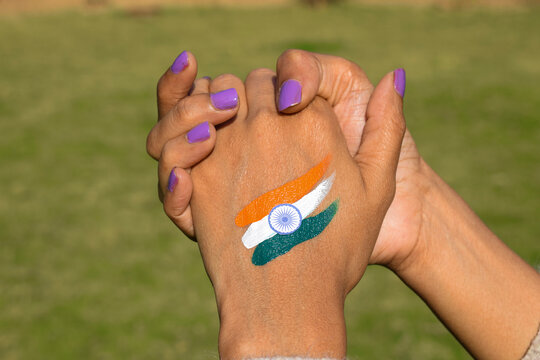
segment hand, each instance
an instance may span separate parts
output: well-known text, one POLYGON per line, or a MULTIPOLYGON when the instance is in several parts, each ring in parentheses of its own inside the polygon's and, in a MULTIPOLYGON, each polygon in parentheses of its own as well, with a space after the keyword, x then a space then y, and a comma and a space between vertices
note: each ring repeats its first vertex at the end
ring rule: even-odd
POLYGON ((238 94, 234 88, 227 88, 225 83, 218 81, 214 81, 214 93, 209 94, 209 79, 205 78, 195 81, 197 70, 197 62, 191 53, 183 52, 177 58, 173 64, 163 75, 160 79, 157 87, 158 109, 158 122, 152 129, 147 138, 147 152, 155 159, 160 161, 158 171, 161 181, 158 185, 159 198, 162 202, 166 196, 171 199, 165 203, 168 208, 166 212, 177 226, 190 238, 195 239, 191 209, 189 203, 193 186, 189 173, 191 167, 206 157, 212 150, 215 143, 215 130, 214 126, 234 117, 238 109, 238 94), (169 193, 176 188, 176 196, 172 197, 169 193), (174 148, 176 152, 166 151, 167 148, 174 148), (167 154, 167 158, 162 158, 163 151, 167 154), (174 170, 170 164, 175 164, 174 170))
MULTIPOLYGON (((247 356, 296 355, 344 357, 345 353, 343 306, 345 296, 362 276, 385 213, 393 197, 395 172, 405 126, 401 110, 402 102, 393 87, 393 74, 387 74, 371 98, 377 110, 368 110, 365 135, 357 153, 365 159, 359 167, 350 156, 332 110, 324 100, 317 98, 301 113, 290 116, 279 116, 275 110, 273 72, 263 69, 252 72, 246 80, 244 93, 241 81, 231 76, 220 77, 237 90, 241 104, 235 119, 219 129, 214 149, 210 155, 192 169, 193 193, 191 201, 194 228, 207 272, 214 286, 221 322, 219 343, 221 356, 225 358, 241 358, 247 356), (277 255, 259 249, 265 242, 253 249, 247 249, 241 242, 247 228, 235 225, 235 218, 238 212, 258 196, 300 176, 327 157, 331 156, 328 169, 321 174, 323 182, 335 172, 335 179, 330 192, 312 214, 303 221, 335 211, 338 198, 340 207, 319 234, 277 255), (389 104, 385 109, 375 104, 382 102, 389 104), (264 254, 257 258, 257 251, 264 254)), ((181 150, 179 145, 164 148, 160 161, 181 150)), ((165 210, 176 195, 174 190, 164 198, 165 210)), ((162 171, 160 183, 166 183, 166 172, 162 171)), ((214 80, 208 88, 213 92, 214 80)))
MULTIPOLYGON (((282 84, 288 79, 297 79, 302 85, 301 99, 296 105, 285 107, 295 101, 279 101, 279 94, 276 95, 277 107, 284 107, 282 113, 295 113, 306 107, 316 95, 324 98, 331 104, 343 133, 350 154, 362 161, 357 155, 365 123, 367 105, 374 88, 362 69, 352 62, 335 56, 314 54, 298 50, 290 50, 281 55, 277 63, 278 84, 282 84)), ((427 166, 420 156, 408 130, 404 138, 396 177, 397 187, 395 198, 384 221, 382 229, 369 262, 385 265, 397 269, 411 253, 418 238, 422 220, 422 198, 427 189, 424 170, 427 166)), ((196 59, 188 52, 188 66, 178 74, 174 74, 170 69, 163 75, 158 84, 158 111, 160 120, 150 133, 147 140, 147 149, 151 156, 158 160, 165 143, 183 134, 189 129, 197 124, 197 120, 187 120, 195 115, 182 115, 188 113, 196 114, 195 107, 179 103, 188 93, 193 86, 197 68, 196 59), (187 107, 192 110, 186 111, 180 110, 187 107)), ((174 197, 175 201, 165 202, 166 212, 184 233, 190 238, 195 239, 190 204, 192 185, 188 170, 180 166, 173 171, 180 185, 175 188, 180 193, 174 197)), ((190 166, 202 160, 210 152, 215 141, 214 130, 210 125, 211 137, 203 144, 188 147, 192 154, 191 156, 183 151, 176 156, 185 155, 190 161, 181 166, 190 166)), ((210 123, 217 124, 233 117, 238 109, 221 111, 211 108, 209 113, 216 118, 209 118, 210 123)), ((207 79, 199 79, 196 83, 194 94, 209 92, 207 79)), ((164 159, 160 168, 160 174, 165 173, 178 158, 164 159)), ((213 83, 213 91, 217 92, 226 88, 226 82, 219 80, 213 83)), ((167 181, 161 181, 160 192, 160 200, 163 196, 167 181)), ((199 114, 197 118, 200 122, 206 118, 204 114, 199 114)))
MULTIPOLYGON (((370 261, 387 266, 398 274, 401 279, 423 299, 438 317, 476 359, 516 359, 522 357, 531 339, 538 330, 538 320, 540 316, 540 277, 536 271, 514 253, 488 229, 467 205, 421 158, 408 131, 404 138, 397 171, 396 195, 386 215, 370 261)), ((367 127, 362 131, 362 106, 354 102, 349 95, 360 88, 369 89, 368 85, 358 85, 358 82, 367 81, 363 73, 354 65, 342 59, 296 51, 288 51, 278 60, 278 85, 291 78, 299 80, 304 86, 304 93, 286 112, 293 113, 302 109, 318 94, 329 98, 335 109, 343 131, 353 131, 353 139, 363 131, 362 140, 367 134, 367 127), (339 115, 346 112, 359 115, 358 121, 339 115), (343 126, 352 123, 357 123, 357 127, 343 126)), ((389 105, 385 103, 374 104, 373 97, 366 112, 369 119, 370 111, 389 105)), ((278 106, 288 102, 281 101, 283 90, 278 95, 278 106)), ((395 87, 404 91, 404 82, 395 87)))
MULTIPOLYGON (((347 142, 347 148, 360 167, 366 158, 359 153, 359 145, 363 135, 366 116, 370 116, 369 111, 376 112, 384 109, 390 105, 384 102, 373 103, 368 111, 367 105, 373 88, 363 70, 355 64, 339 57, 311 53, 299 50, 288 50, 280 56, 277 62, 277 83, 281 89, 276 95, 276 106, 284 113, 291 114, 303 110, 315 96, 321 96, 329 102, 333 109, 347 142), (285 82, 292 79, 301 84, 301 96, 295 98, 294 83, 284 86, 285 82)), ((422 223, 423 198, 428 188, 428 167, 420 156, 410 133, 406 131, 403 141, 396 176, 396 194, 384 220, 382 228, 370 258, 370 263, 385 265, 395 270, 405 266, 417 243, 422 223)))

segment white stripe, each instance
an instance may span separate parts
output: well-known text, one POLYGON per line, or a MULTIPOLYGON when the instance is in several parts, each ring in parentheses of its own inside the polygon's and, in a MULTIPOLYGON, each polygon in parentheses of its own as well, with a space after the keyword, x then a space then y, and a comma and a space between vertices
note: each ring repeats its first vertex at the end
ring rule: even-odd
MULTIPOLYGON (((333 184, 335 177, 335 171, 332 175, 323 181, 312 191, 293 204, 300 212, 303 220, 310 215, 320 204, 328 194, 333 184)), ((251 224, 243 236, 242 241, 245 247, 249 249, 254 247, 266 240, 278 234, 270 228, 268 221, 268 215, 260 220, 251 224)))

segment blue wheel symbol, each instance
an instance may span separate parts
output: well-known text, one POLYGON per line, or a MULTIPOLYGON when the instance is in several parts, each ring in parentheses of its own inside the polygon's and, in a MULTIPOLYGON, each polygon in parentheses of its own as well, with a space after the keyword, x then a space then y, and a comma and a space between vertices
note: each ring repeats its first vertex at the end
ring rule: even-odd
POLYGON ((274 207, 271 211, 268 217, 268 220, 270 228, 277 233, 283 235, 290 234, 296 231, 300 226, 302 221, 302 217, 300 211, 294 205, 288 204, 281 204, 274 207))

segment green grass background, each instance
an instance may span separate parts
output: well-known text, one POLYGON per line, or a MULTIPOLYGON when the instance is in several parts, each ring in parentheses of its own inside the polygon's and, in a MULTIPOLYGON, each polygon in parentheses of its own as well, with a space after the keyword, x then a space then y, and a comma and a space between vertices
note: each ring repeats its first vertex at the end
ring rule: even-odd
MULTIPOLYGON (((243 78, 254 67, 272 67, 281 51, 294 47, 344 56, 361 64, 375 83, 386 72, 401 66, 407 69, 406 115, 409 126, 425 159, 458 191, 505 242, 532 265, 540 264, 540 155, 540 12, 495 12, 481 11, 449 12, 435 9, 338 6, 319 11, 298 7, 259 9, 194 8, 165 10, 152 17, 134 17, 114 10, 91 14, 69 13, 0 18, 0 359, 218 359, 216 345, 218 322, 212 290, 195 245, 182 236, 163 214, 156 193, 156 165, 145 153, 145 136, 156 120, 155 82, 179 52, 187 48, 199 57, 201 76, 231 72, 243 78)), ((349 337, 349 354, 352 359, 465 359, 470 358, 424 304, 388 270, 372 267, 348 299, 346 312, 349 337)))

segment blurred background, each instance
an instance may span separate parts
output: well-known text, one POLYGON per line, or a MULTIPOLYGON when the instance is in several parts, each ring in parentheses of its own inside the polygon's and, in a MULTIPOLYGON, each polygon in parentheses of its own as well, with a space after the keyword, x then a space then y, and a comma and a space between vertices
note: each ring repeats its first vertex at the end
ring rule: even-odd
MULTIPOLYGON (((217 359, 218 320, 212 291, 195 244, 184 238, 164 214, 156 194, 156 163, 146 155, 144 139, 156 120, 155 89, 157 80, 182 50, 191 50, 199 59, 199 76, 230 72, 243 78, 253 67, 275 67, 275 60, 284 49, 297 48, 343 56, 360 64, 374 83, 395 67, 405 67, 408 76, 405 108, 408 125, 426 161, 463 196, 484 221, 519 255, 538 269, 540 262, 540 9, 534 0, 397 0, 393 1, 195 0, 0 0, 0 359, 217 359)), ((350 359, 466 359, 471 358, 420 300, 388 270, 371 266, 358 287, 349 296, 346 310, 350 359)))

